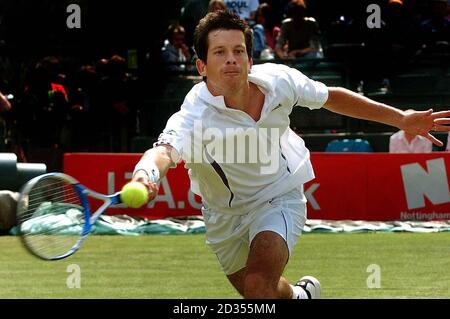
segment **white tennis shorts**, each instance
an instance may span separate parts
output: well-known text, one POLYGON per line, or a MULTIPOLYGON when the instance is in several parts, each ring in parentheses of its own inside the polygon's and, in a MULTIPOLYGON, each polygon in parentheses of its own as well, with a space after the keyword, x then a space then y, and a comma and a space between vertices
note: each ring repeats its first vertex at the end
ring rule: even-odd
POLYGON ((250 244, 255 236, 262 231, 272 231, 280 235, 286 242, 290 256, 298 238, 302 232, 306 219, 306 198, 303 193, 303 186, 266 202, 244 215, 233 215, 215 212, 205 206, 202 208, 206 229, 206 242, 212 249, 218 259, 223 271, 228 275, 232 274, 245 267, 248 257, 250 244))

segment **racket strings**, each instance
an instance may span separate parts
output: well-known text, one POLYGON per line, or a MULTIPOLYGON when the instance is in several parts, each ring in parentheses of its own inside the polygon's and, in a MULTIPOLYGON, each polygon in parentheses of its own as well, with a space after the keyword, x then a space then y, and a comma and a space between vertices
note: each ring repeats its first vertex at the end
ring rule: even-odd
POLYGON ((21 203, 18 216, 19 226, 19 231, 25 243, 30 250, 37 255, 47 259, 51 259, 68 253, 79 241, 83 234, 84 222, 84 209, 78 194, 73 185, 59 178, 51 177, 39 181, 29 190, 28 194, 21 203))
POLYGON ((82 206, 78 195, 75 191, 72 185, 65 183, 62 185, 61 181, 58 181, 58 183, 51 183, 53 184, 46 183, 42 186, 35 185, 29 193, 27 207, 29 212, 34 212, 38 207, 44 203, 48 202, 71 204, 82 206))
MULTIPOLYGON (((56 239, 55 236, 48 235, 44 235, 34 235, 26 237, 27 243, 32 250, 40 256, 51 258, 62 255, 69 251, 74 245, 68 245, 69 241, 68 240, 62 241, 60 240, 61 238, 56 239)), ((76 241, 80 237, 73 236, 76 241)))
POLYGON ((57 183, 48 184, 41 186, 35 186, 30 193, 30 197, 34 198, 29 203, 42 203, 46 198, 50 201, 70 203, 80 203, 78 195, 73 188, 71 184, 64 183, 62 186, 60 181, 57 183), (55 188, 63 188, 63 190, 55 191, 55 188))
POLYGON ((55 192, 55 190, 45 189, 47 190, 40 190, 38 191, 33 189, 29 196, 29 206, 34 206, 31 204, 36 204, 40 205, 42 203, 46 201, 57 202, 72 203, 79 203, 79 199, 77 194, 75 194, 71 189, 66 188, 66 189, 61 191, 55 192))
MULTIPOLYGON (((49 205, 53 203, 62 203, 76 207, 78 206, 81 210, 81 204, 78 199, 78 197, 74 197, 76 196, 71 197, 64 195, 65 196, 56 197, 51 199, 50 201, 47 197, 47 200, 38 199, 34 199, 30 200, 28 204, 29 208, 22 216, 27 216, 26 213, 28 212, 30 216, 45 203, 49 204, 49 205)), ((53 210, 55 212, 56 209, 54 207, 53 210)))

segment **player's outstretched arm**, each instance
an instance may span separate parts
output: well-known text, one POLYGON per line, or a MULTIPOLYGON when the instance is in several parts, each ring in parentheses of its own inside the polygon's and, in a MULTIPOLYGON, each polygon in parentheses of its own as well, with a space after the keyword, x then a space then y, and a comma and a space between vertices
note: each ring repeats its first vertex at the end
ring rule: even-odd
POLYGON ((439 132, 450 132, 450 111, 433 112, 432 109, 425 111, 418 111, 410 110, 404 111, 388 105, 381 103, 375 101, 344 88, 340 88, 330 87, 328 99, 324 106, 327 109, 336 113, 356 118, 375 121, 399 128, 410 134, 424 136, 437 146, 441 146, 444 144, 429 133, 432 131, 439 132))
POLYGON ((148 199, 149 201, 154 199, 158 193, 160 179, 165 176, 170 168, 176 166, 176 164, 173 160, 173 156, 174 149, 169 145, 160 145, 146 151, 137 164, 133 173, 132 182, 140 182, 147 186, 149 193, 148 199))

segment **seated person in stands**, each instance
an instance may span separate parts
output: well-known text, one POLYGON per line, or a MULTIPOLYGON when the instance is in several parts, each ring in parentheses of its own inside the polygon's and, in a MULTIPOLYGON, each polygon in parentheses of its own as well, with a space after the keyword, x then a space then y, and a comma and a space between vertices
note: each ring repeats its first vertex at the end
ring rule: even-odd
POLYGON ((390 138, 389 147, 389 153, 428 153, 432 152, 432 142, 424 137, 419 135, 415 136, 407 133, 401 130, 392 135, 390 138))
POLYGON ((191 61, 192 55, 189 48, 185 42, 185 30, 181 25, 177 24, 171 24, 168 28, 167 33, 167 37, 162 48, 162 55, 163 59, 167 64, 167 69, 170 71, 182 71, 186 69, 186 64, 180 64, 180 62, 187 62, 191 61))
POLYGON ((276 53, 279 58, 284 59, 290 59, 299 57, 314 58, 319 58, 323 57, 320 41, 320 30, 318 24, 314 18, 306 16, 306 6, 303 0, 292 0, 288 6, 288 14, 289 18, 283 21, 281 27, 281 31, 278 37, 276 48, 276 53))
POLYGON ((272 59, 274 58, 273 53, 275 49, 276 41, 280 32, 280 28, 276 25, 275 18, 275 14, 271 6, 266 3, 262 3, 258 8, 256 12, 255 19, 256 23, 253 27, 254 38, 253 47, 253 58, 272 59))

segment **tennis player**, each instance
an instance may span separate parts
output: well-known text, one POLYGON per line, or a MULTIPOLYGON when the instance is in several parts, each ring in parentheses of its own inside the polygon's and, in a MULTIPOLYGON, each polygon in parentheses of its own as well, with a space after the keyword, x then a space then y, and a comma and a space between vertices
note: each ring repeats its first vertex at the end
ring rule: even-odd
POLYGON ((289 115, 294 107, 324 108, 337 113, 358 118, 376 121, 397 127, 411 134, 424 136, 437 145, 443 145, 429 131, 449 131, 450 112, 416 111, 404 111, 374 101, 343 88, 328 87, 307 77, 297 70, 284 65, 270 64, 252 65, 252 33, 244 21, 224 10, 207 14, 199 23, 195 31, 196 66, 205 81, 195 85, 187 95, 179 111, 171 116, 157 142, 143 156, 135 167, 132 180, 144 183, 150 190, 149 201, 157 195, 159 180, 182 159, 189 170, 192 191, 201 196, 203 205, 202 211, 206 226, 206 239, 231 283, 244 298, 292 298, 297 299, 320 298, 320 282, 312 276, 305 276, 292 286, 282 275, 294 247, 306 221, 306 201, 302 185, 314 178, 309 153, 302 139, 289 128, 289 115))

